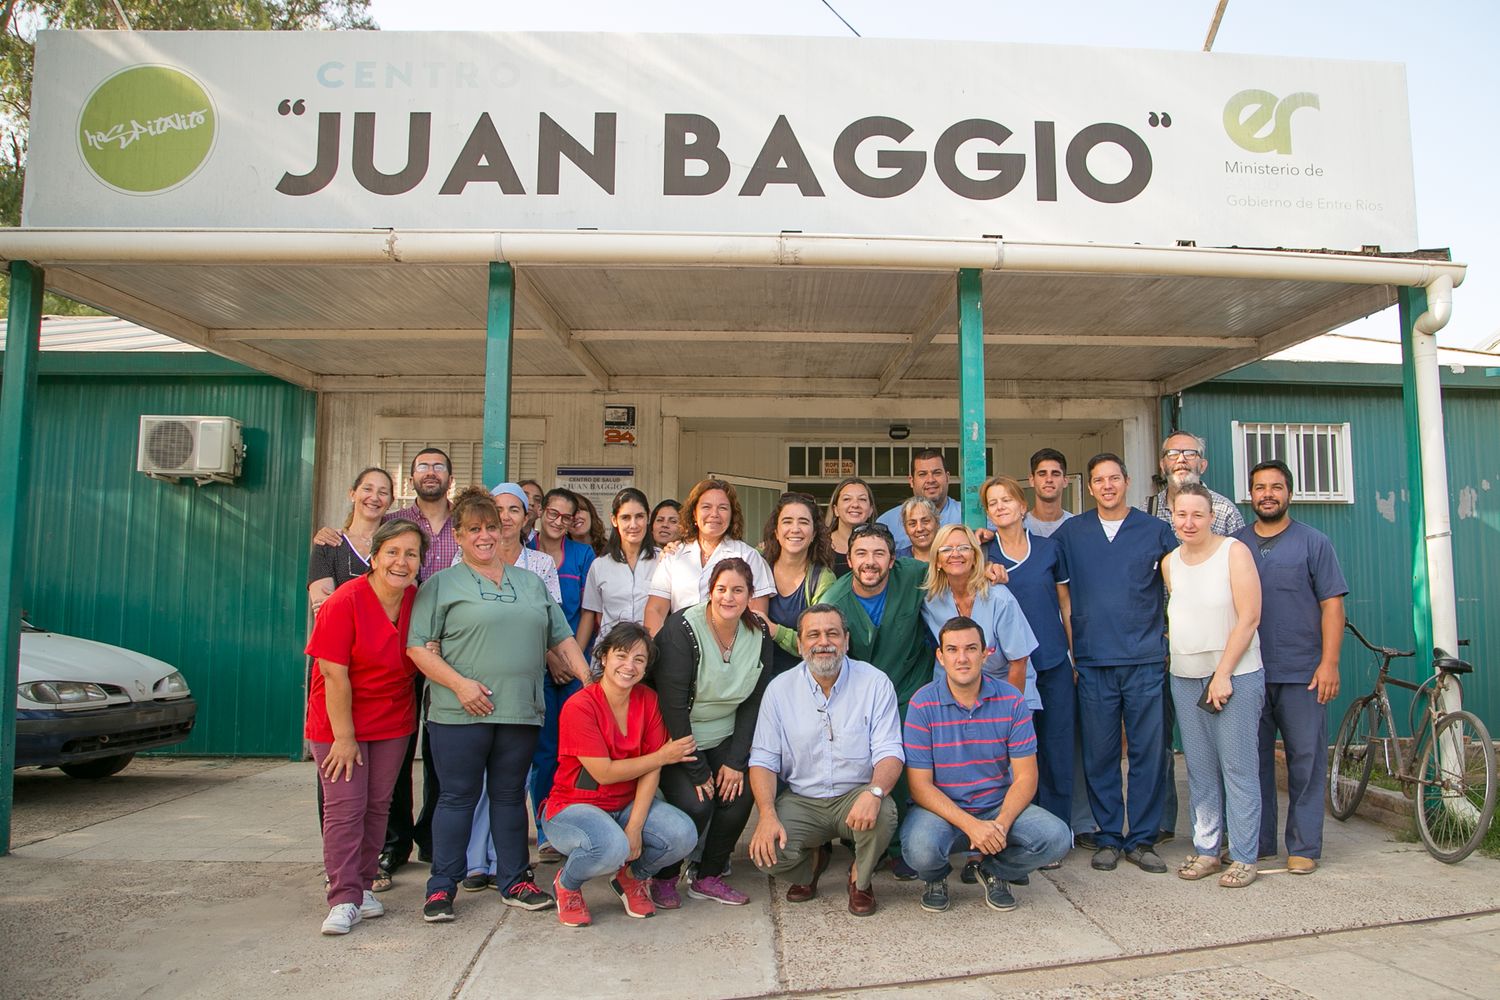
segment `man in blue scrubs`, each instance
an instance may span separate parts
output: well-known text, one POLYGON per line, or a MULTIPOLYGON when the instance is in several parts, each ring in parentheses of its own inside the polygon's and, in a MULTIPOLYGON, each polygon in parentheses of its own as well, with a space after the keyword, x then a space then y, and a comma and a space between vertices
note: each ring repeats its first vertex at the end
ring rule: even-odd
POLYGON ((1064 523, 1053 536, 1062 549, 1070 580, 1072 641, 1078 684, 1086 782, 1098 832, 1093 868, 1113 871, 1122 855, 1146 872, 1165 873, 1166 867, 1153 849, 1163 809, 1164 687, 1166 649, 1164 592, 1160 572, 1161 559, 1179 544, 1169 525, 1127 504, 1128 475, 1122 458, 1105 452, 1088 461, 1086 480, 1097 507, 1064 523), (1125 801, 1120 770, 1122 722, 1128 747, 1129 802, 1125 801))
POLYGON ((1268 460, 1251 469, 1250 495, 1257 521, 1234 536, 1252 549, 1263 584, 1259 632, 1267 691, 1259 731, 1262 820, 1259 838, 1259 855, 1277 855, 1277 791, 1274 742, 1279 729, 1284 744, 1288 776, 1288 812, 1285 836, 1289 873, 1308 874, 1316 869, 1322 846, 1327 737, 1326 705, 1338 695, 1340 646, 1345 622, 1344 597, 1349 590, 1330 542, 1322 533, 1290 518, 1288 511, 1293 478, 1285 463, 1268 460))

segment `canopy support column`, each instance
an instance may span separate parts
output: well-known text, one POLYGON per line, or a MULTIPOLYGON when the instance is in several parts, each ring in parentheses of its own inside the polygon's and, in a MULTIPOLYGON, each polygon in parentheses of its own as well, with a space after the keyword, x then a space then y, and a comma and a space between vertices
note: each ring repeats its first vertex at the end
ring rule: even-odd
POLYGON ((484 484, 490 488, 509 480, 508 468, 513 362, 513 334, 515 295, 514 269, 508 262, 491 262, 489 266, 483 420, 483 450, 482 471, 484 484))
POLYGON ((982 303, 982 271, 965 267, 957 272, 957 296, 959 379, 960 471, 963 523, 975 529, 988 523, 980 490, 986 474, 985 382, 982 303))
POLYGON ((29 499, 29 456, 32 427, 31 415, 36 386, 44 278, 42 270, 25 261, 10 262, 11 281, 3 385, 0 389, 0 467, 7 470, 12 488, 0 491, 0 634, 0 856, 10 853, 13 794, 13 773, 16 757, 16 724, 22 584, 24 572, 22 543, 29 499))

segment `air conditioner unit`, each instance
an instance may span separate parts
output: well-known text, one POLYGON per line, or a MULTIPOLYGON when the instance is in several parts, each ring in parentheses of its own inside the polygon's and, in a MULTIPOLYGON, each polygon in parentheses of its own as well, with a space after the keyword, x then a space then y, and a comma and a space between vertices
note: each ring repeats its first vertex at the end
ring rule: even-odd
POLYGON ((218 416, 184 416, 144 415, 140 418, 137 469, 152 478, 176 481, 187 476, 201 485, 208 482, 232 483, 240 474, 244 452, 240 422, 234 418, 218 416))

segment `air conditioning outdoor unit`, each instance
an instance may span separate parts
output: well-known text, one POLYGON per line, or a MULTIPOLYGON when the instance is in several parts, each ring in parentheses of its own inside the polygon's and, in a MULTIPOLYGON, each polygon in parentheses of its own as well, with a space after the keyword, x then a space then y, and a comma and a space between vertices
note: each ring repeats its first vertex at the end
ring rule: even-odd
POLYGON ((210 482, 231 483, 240 475, 244 451, 240 422, 234 418, 218 416, 186 416, 144 415, 140 418, 137 469, 152 478, 176 481, 185 477, 194 479, 199 485, 210 482))

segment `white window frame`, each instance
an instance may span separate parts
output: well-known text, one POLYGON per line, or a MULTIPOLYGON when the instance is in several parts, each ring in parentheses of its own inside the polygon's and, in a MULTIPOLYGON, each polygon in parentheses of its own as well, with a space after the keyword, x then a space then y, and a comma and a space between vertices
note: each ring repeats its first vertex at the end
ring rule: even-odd
MULTIPOLYGON (((881 449, 889 450, 899 448, 915 451, 927 448, 934 448, 940 451, 950 450, 956 447, 952 442, 935 444, 906 441, 894 442, 887 439, 841 440, 832 441, 810 440, 795 440, 782 442, 781 459, 787 483, 832 482, 845 478, 843 475, 831 476, 805 474, 800 476, 792 476, 790 470, 790 452, 792 448, 881 449)), ((860 475, 864 480, 872 484, 905 484, 909 482, 909 470, 896 474, 893 462, 891 474, 886 476, 860 475)), ((994 446, 986 445, 987 467, 994 461, 994 446)), ((857 471, 849 475, 859 475, 857 471)))
POLYGON ((1250 503, 1249 478, 1250 461, 1246 441, 1249 434, 1283 435, 1287 443, 1283 458, 1294 476, 1292 503, 1338 503, 1353 504, 1355 500, 1354 471, 1352 457, 1351 425, 1347 423, 1325 423, 1262 421, 1231 421, 1232 443, 1236 500, 1241 503, 1250 503), (1334 483, 1323 483, 1305 466, 1302 440, 1307 436, 1326 437, 1330 442, 1329 454, 1332 458, 1334 483))

